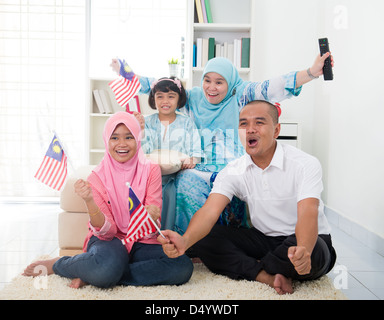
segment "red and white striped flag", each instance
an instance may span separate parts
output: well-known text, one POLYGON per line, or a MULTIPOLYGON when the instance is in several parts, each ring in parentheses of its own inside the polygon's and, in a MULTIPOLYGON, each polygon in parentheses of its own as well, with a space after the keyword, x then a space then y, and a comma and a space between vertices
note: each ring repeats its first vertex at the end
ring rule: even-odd
POLYGON ((120 106, 124 108, 127 104, 133 97, 137 95, 141 87, 141 85, 136 75, 133 76, 132 80, 127 79, 120 75, 117 79, 109 83, 110 88, 111 88, 115 95, 116 100, 120 106))
POLYGON ((145 208, 135 194, 132 188, 129 185, 129 202, 130 220, 126 237, 122 240, 123 244, 127 244, 129 242, 135 241, 143 237, 152 233, 156 232, 157 229, 154 222, 145 208))
POLYGON ((51 142, 42 162, 39 168, 34 177, 43 183, 52 188, 56 190, 60 191, 64 183, 67 176, 67 157, 59 141, 55 134, 51 142))

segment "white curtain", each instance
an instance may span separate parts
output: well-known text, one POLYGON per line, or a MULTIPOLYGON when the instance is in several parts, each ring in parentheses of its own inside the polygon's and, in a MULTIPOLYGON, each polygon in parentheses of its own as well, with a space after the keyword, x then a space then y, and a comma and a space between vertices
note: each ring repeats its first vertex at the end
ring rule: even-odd
POLYGON ((88 104, 86 100, 90 98, 86 85, 90 77, 112 78, 116 75, 111 70, 109 65, 112 58, 118 56, 126 60, 138 74, 159 77, 168 75, 167 59, 182 58, 181 48, 186 32, 186 0, 7 0, 0 0, 0 197, 45 197, 56 196, 60 194, 36 180, 34 176, 56 131, 67 152, 69 163, 69 173, 86 162, 87 156, 88 137, 87 126, 88 104))
POLYGON ((73 0, 0 0, 0 196, 26 196, 30 197, 43 196, 57 196, 56 192, 36 180, 34 175, 43 159, 55 130, 65 145, 72 165, 75 167, 84 160, 85 133, 84 129, 85 113, 84 104, 85 64, 85 1, 73 0))

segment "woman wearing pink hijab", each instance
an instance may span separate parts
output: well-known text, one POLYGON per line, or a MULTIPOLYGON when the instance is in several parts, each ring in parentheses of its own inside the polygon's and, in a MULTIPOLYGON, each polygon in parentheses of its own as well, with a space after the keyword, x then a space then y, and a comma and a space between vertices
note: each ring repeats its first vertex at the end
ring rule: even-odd
POLYGON ((90 218, 89 225, 89 232, 84 243, 84 253, 71 257, 67 256, 33 263, 26 268, 23 275, 30 276, 37 276, 34 270, 39 265, 46 266, 48 274, 54 274, 73 279, 71 287, 78 288, 85 284, 90 284, 98 287, 107 288, 117 285, 177 285, 185 283, 190 279, 193 269, 193 265, 189 258, 185 255, 177 259, 170 259, 164 254, 156 234, 151 234, 134 242, 129 242, 125 245, 120 241, 126 237, 130 218, 128 205, 129 189, 126 184, 129 184, 154 221, 159 220, 162 203, 162 195, 161 172, 159 166, 147 160, 141 148, 141 131, 139 123, 134 116, 124 112, 117 112, 107 121, 104 129, 103 136, 106 152, 101 162, 89 176, 88 181, 78 180, 75 184, 75 191, 85 201, 90 218))

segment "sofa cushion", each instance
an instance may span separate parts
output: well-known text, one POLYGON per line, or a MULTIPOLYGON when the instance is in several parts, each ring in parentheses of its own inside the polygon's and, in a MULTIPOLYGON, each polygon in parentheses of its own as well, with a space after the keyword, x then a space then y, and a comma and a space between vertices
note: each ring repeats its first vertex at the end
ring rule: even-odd
POLYGON ((65 211, 60 213, 58 219, 58 223, 59 247, 62 249, 82 249, 84 242, 88 232, 88 226, 89 218, 88 214, 86 214, 79 212, 67 212, 65 211))

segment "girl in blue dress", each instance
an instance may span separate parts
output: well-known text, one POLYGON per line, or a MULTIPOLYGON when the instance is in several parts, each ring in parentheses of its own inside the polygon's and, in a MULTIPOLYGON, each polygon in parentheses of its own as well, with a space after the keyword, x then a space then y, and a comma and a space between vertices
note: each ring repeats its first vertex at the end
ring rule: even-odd
POLYGON ((175 150, 188 156, 182 161, 181 169, 193 169, 202 156, 200 137, 196 126, 193 121, 187 116, 176 112, 179 108, 184 107, 187 98, 185 90, 180 80, 174 77, 162 78, 152 83, 148 101, 150 107, 159 112, 145 117, 145 136, 143 140, 143 151, 148 154, 156 150, 175 150))
MULTIPOLYGON (((187 99, 186 92, 180 80, 174 77, 169 78, 162 78, 152 83, 148 101, 150 107, 159 112, 145 117, 145 136, 142 143, 144 152, 148 154, 161 149, 162 156, 166 156, 172 150, 184 154, 185 158, 181 158, 181 169, 193 169, 202 157, 200 136, 194 122, 187 116, 176 112, 176 110, 185 105, 187 99)), ((162 229, 175 229, 176 191, 175 181, 178 172, 169 174, 162 175, 162 190, 163 196, 162 219, 162 229)))

